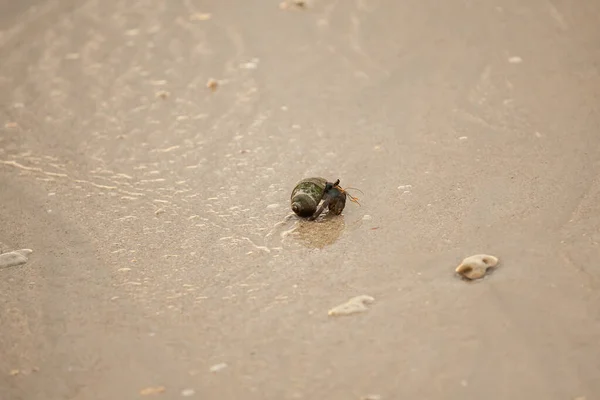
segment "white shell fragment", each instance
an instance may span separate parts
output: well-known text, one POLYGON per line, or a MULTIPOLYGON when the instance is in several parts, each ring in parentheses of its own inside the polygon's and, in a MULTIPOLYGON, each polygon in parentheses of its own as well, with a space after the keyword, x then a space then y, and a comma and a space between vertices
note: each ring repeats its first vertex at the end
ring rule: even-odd
POLYGON ((341 316, 353 314, 363 312, 368 310, 367 305, 374 302, 374 298, 370 296, 366 295, 361 295, 350 299, 346 302, 331 309, 328 313, 329 316, 341 316))
POLYGON ((216 364, 210 367, 210 372, 215 373, 219 372, 224 369, 227 368, 227 364, 225 363, 218 363, 220 364, 216 364))
POLYGON ((523 61, 521 57, 517 56, 513 56, 508 59, 509 63, 514 64, 518 64, 522 62, 523 61))
POLYGON ((498 258, 490 255, 482 254, 478 254, 465 258, 459 266, 455 270, 458 274, 470 280, 479 279, 483 277, 486 273, 489 268, 495 267, 498 263, 498 258))
POLYGON ((25 264, 28 260, 28 255, 34 252, 30 249, 23 249, 1 254, 0 255, 0 268, 10 267, 25 264))
POLYGON ((381 400, 382 398, 382 396, 377 394, 368 394, 370 395, 363 396, 359 399, 362 400, 381 400))
POLYGON ((181 395, 184 397, 189 397, 194 395, 195 394, 195 390, 193 389, 185 389, 181 391, 181 395))

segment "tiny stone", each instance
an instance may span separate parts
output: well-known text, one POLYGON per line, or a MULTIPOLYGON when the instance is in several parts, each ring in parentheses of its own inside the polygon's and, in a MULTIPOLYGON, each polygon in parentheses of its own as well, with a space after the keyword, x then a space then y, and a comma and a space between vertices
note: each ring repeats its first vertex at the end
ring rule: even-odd
POLYGON ((245 69, 256 69, 258 66, 259 60, 258 58, 254 58, 250 61, 245 63, 240 64, 240 68, 245 69))
POLYGON ((140 395, 145 396, 149 395, 153 395, 161 393, 162 393, 167 389, 163 386, 159 386, 155 387, 150 387, 143 389, 140 391, 140 395))
POLYGON ((210 89, 211 91, 215 92, 218 86, 218 81, 212 78, 210 79, 209 79, 206 85, 206 87, 210 89))
POLYGON ((466 136, 463 136, 459 137, 459 140, 466 140, 469 138, 466 136))
POLYGON ((205 21, 211 19, 212 15, 209 13, 195 13, 189 16, 190 21, 205 21))
POLYGON ((164 100, 168 98, 170 95, 171 94, 167 91, 161 90, 163 91, 159 91, 154 95, 158 98, 160 98, 164 100))
POLYGON ((181 395, 185 397, 189 397, 194 395, 195 394, 195 390, 193 389, 184 389, 183 391, 182 389, 181 395))
POLYGON ((215 373, 220 371, 228 367, 226 363, 218 363, 220 364, 216 364, 210 367, 210 372, 211 372, 215 373))
POLYGON ((523 61, 521 57, 517 56, 513 56, 508 59, 509 63, 516 64, 521 63, 523 61))

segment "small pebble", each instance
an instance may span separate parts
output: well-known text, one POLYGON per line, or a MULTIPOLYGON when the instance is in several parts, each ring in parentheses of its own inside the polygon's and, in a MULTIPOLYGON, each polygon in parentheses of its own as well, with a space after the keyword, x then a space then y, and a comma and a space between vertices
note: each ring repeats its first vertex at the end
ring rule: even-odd
POLYGON ((194 395, 195 394, 195 390, 193 389, 184 389, 183 391, 182 389, 181 395, 185 397, 189 397, 194 395))
POLYGON ((240 68, 245 69, 256 69, 258 66, 259 60, 258 58, 254 58, 250 61, 245 63, 239 64, 240 68))
POLYGON ((227 369, 227 364, 225 363, 218 363, 220 364, 216 364, 210 367, 210 372, 211 372, 215 373, 225 369, 226 367, 227 369))
POLYGON ((209 79, 206 85, 206 87, 210 89, 210 90, 214 92, 218 87, 218 81, 212 78, 210 79, 209 79))
POLYGON ((459 140, 466 140, 469 138, 466 136, 463 136, 459 137, 459 140))
POLYGON ((495 267, 498 263, 498 258, 490 255, 482 254, 478 254, 465 258, 459 266, 455 270, 458 274, 470 280, 479 279, 485 276, 488 269, 495 267))
POLYGON ((207 13, 195 13, 189 16, 190 21, 205 21, 211 19, 212 15, 213 14, 207 13))
POLYGON ((157 92, 156 92, 155 96, 157 97, 155 98, 160 98, 164 100, 167 99, 170 95, 171 94, 167 91, 162 90, 157 92))
POLYGON ((370 395, 363 396, 362 395, 361 400, 381 400, 382 398, 382 396, 381 395, 373 394, 368 394, 370 395))
POLYGON ((140 390, 140 395, 145 396, 149 395, 153 395, 161 393, 162 393, 167 389, 163 386, 159 386, 155 387, 148 387, 144 389, 140 390))
POLYGON ((370 296, 366 295, 361 295, 350 299, 350 300, 333 308, 328 311, 328 316, 344 316, 367 311, 368 309, 367 305, 374 302, 374 298, 370 296))
POLYGON ((516 64, 521 63, 523 61, 521 57, 517 56, 513 56, 508 59, 509 63, 516 64))

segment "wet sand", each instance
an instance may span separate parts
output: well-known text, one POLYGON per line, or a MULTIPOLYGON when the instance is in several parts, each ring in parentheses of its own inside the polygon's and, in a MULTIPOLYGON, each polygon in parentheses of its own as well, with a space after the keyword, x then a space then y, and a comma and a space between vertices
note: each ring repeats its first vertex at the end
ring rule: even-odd
POLYGON ((600 5, 587 1, 575 7, 558 2, 372 1, 310 1, 305 9, 270 2, 54 1, 0 1, 0 252, 32 248, 27 263, 0 269, 0 399, 218 398, 223 399, 356 399, 373 394, 385 399, 594 399, 600 397, 600 252, 600 51, 600 5), (361 189, 360 206, 349 202, 342 216, 309 223, 290 217, 289 196, 298 179, 319 175, 361 189), (482 280, 469 283, 456 278, 454 270, 465 257, 482 253, 499 257, 499 268, 482 280), (329 316, 328 311, 359 295, 373 299, 360 314, 329 316), (219 83, 214 91, 206 87, 210 78, 219 83))

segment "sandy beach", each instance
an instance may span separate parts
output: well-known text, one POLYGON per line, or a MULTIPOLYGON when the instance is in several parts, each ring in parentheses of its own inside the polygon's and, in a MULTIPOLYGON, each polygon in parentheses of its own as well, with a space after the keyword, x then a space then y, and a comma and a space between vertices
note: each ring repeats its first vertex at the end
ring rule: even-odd
POLYGON ((0 0, 0 253, 29 249, 0 271, 0 400, 200 399, 271 399, 592 400, 600 398, 600 3, 552 1, 312 0, 299 4, 278 1, 0 0), (341 216, 324 215, 312 223, 293 216, 289 196, 298 180, 314 176, 336 181, 359 199, 360 205, 348 201, 341 216), (471 283, 458 278, 454 271, 465 257, 485 253, 500 259, 493 273, 471 283), (340 305, 356 297, 364 310, 339 316, 340 305))

